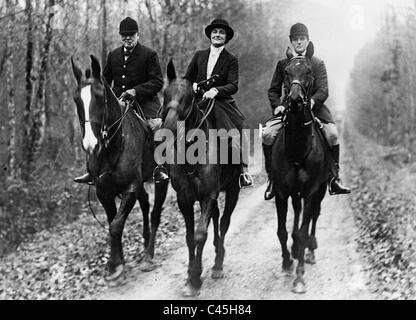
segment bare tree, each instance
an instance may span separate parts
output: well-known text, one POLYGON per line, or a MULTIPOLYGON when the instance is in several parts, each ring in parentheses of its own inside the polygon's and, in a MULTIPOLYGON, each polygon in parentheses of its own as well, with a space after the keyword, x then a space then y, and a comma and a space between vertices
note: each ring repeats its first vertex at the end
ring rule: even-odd
POLYGON ((40 54, 40 68, 38 74, 38 86, 37 84, 35 99, 33 100, 32 115, 32 121, 30 131, 29 142, 27 156, 27 169, 30 171, 33 164, 40 151, 41 146, 44 138, 46 118, 45 101, 45 85, 47 74, 47 70, 52 39, 52 31, 51 23, 54 16, 53 6, 55 5, 55 0, 49 0, 45 5, 45 11, 48 13, 46 22, 44 28, 45 34, 40 54))
POLYGON ((106 0, 101 0, 102 20, 102 38, 101 55, 101 59, 102 63, 105 63, 107 56, 107 45, 106 41, 107 37, 107 7, 106 0))
POLYGON ((14 38, 13 40, 15 19, 14 12, 15 4, 13 0, 6 0, 6 6, 8 14, 10 14, 7 26, 7 32, 6 67, 7 81, 6 80, 7 93, 8 127, 9 136, 8 143, 8 163, 9 171, 8 178, 12 181, 19 178, 19 174, 16 163, 17 147, 16 139, 17 139, 16 113, 15 98, 14 75, 14 38))

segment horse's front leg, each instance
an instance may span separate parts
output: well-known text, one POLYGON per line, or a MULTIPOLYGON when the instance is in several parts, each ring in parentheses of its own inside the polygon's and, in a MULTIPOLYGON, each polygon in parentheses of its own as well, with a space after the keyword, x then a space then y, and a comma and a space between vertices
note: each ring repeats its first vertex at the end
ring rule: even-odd
POLYGON ((286 228, 287 212, 288 209, 287 198, 283 198, 278 193, 275 197, 275 201, 277 210, 277 214, 278 226, 277 235, 281 245, 282 253, 282 260, 283 258, 282 266, 283 272, 287 273, 291 273, 293 271, 292 267, 293 265, 293 261, 290 257, 290 253, 287 247, 288 233, 286 228))
POLYGON ((292 291, 296 293, 306 293, 306 285, 304 279, 305 268, 304 263, 305 253, 305 249, 308 243, 308 235, 310 223, 317 208, 320 204, 312 198, 306 198, 304 202, 303 216, 301 228, 299 230, 295 235, 296 239, 298 242, 298 264, 296 270, 296 277, 294 281, 292 291))
POLYGON ((156 235, 160 223, 161 217, 161 213, 163 208, 163 204, 166 198, 168 186, 168 183, 160 183, 155 185, 155 196, 153 209, 151 213, 151 228, 149 236, 148 241, 145 245, 145 258, 140 270, 144 271, 152 271, 155 267, 153 261, 155 247, 156 235))
POLYGON ((194 229, 194 201, 192 201, 186 197, 182 197, 178 192, 178 198, 177 200, 178 206, 183 216, 185 221, 186 231, 186 241, 188 249, 188 256, 189 254, 187 274, 188 272, 187 284, 186 289, 184 293, 185 296, 192 296, 197 295, 197 292, 190 287, 191 277, 192 272, 195 259, 195 252, 194 229))
POLYGON ((205 243, 207 239, 207 230, 211 219, 213 207, 217 206, 217 202, 216 198, 211 196, 206 198, 200 202, 201 206, 201 214, 195 234, 196 251, 196 255, 194 265, 192 266, 191 279, 190 283, 193 288, 198 289, 201 287, 202 283, 201 277, 202 269, 202 258, 203 250, 205 243))
POLYGON ((152 259, 154 255, 154 248, 156 235, 160 222, 161 218, 161 214, 163 207, 167 194, 169 184, 166 182, 164 183, 155 184, 155 194, 154 205, 151 214, 151 234, 149 243, 148 254, 152 259))
POLYGON ((150 207, 148 194, 142 185, 136 193, 136 197, 139 202, 142 213, 143 221, 143 226, 144 252, 144 258, 139 268, 143 271, 150 271, 154 269, 151 257, 149 260, 149 255, 148 250, 150 239, 149 216, 149 211, 150 207))
POLYGON ((316 225, 319 214, 313 216, 312 221, 311 228, 311 232, 309 236, 308 235, 308 240, 307 247, 308 249, 305 254, 305 262, 309 264, 315 264, 316 260, 314 252, 317 248, 318 247, 316 237, 315 235, 316 231, 316 225))
POLYGON ((293 239, 291 250, 292 256, 294 259, 298 259, 298 240, 296 237, 297 234, 299 229, 299 224, 300 216, 302 208, 302 204, 301 199, 299 195, 294 195, 290 198, 292 198, 292 205, 294 212, 294 220, 292 232, 292 241, 293 239))
POLYGON ((120 277, 123 271, 124 259, 122 247, 122 235, 125 222, 134 205, 136 201, 136 196, 135 192, 127 192, 122 195, 122 200, 118 211, 116 215, 112 221, 110 225, 110 241, 111 245, 110 258, 108 263, 110 274, 110 276, 106 278, 109 282, 115 280, 120 277))
MULTIPOLYGON (((223 271, 223 265, 225 253, 225 249, 224 244, 226 234, 229 228, 232 214, 236 206, 238 200, 240 189, 237 178, 236 180, 230 184, 226 191, 224 210, 223 214, 221 218, 220 227, 220 236, 218 244, 216 247, 216 251, 215 264, 212 270, 212 278, 221 278, 224 276, 223 271)), ((218 205, 215 209, 218 210, 218 205)))
POLYGON ((317 221, 319 217, 321 209, 321 202, 323 199, 325 195, 326 191, 326 186, 324 183, 320 188, 320 189, 316 195, 316 200, 315 200, 317 204, 314 209, 316 210, 312 213, 312 223, 311 230, 310 234, 308 238, 308 242, 307 247, 308 249, 305 255, 305 262, 311 264, 315 264, 316 260, 314 252, 318 247, 316 236, 316 227, 317 221))

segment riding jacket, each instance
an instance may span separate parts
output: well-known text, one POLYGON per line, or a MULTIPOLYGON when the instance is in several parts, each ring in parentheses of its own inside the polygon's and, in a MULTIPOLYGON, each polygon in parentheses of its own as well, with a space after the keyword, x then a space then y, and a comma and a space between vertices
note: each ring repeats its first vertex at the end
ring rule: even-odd
POLYGON ((109 84, 113 83, 113 90, 117 97, 127 90, 134 88, 136 91, 136 100, 139 104, 147 118, 152 118, 157 117, 157 113, 160 107, 160 102, 157 93, 163 88, 163 79, 158 57, 157 53, 153 50, 145 46, 138 43, 126 60, 123 46, 117 48, 109 53, 103 75, 109 84))
MULTIPOLYGON (((325 103, 328 97, 328 81, 326 68, 324 63, 325 62, 314 56, 311 58, 314 78, 313 86, 311 92, 311 98, 315 101, 315 105, 313 109, 314 114, 322 121, 325 123, 334 123, 334 121, 330 111, 325 103)), ((278 61, 268 92, 268 96, 271 108, 273 109, 283 104, 284 96, 284 83, 285 69, 290 60, 288 58, 278 61)))
MULTIPOLYGON (((218 93, 214 100, 216 101, 214 110, 215 114, 216 126, 218 129, 222 128, 228 130, 235 128, 242 129, 245 117, 239 109, 235 101, 232 97, 238 90, 239 72, 238 59, 224 48, 220 54, 212 71, 211 75, 218 75, 218 79, 209 87, 203 89, 207 91, 213 87, 217 89, 218 93)), ((207 71, 208 61, 210 53, 210 49, 196 51, 186 71, 184 78, 193 83, 199 83, 207 79, 207 71)), ((197 94, 197 99, 203 98, 201 94, 197 94)))

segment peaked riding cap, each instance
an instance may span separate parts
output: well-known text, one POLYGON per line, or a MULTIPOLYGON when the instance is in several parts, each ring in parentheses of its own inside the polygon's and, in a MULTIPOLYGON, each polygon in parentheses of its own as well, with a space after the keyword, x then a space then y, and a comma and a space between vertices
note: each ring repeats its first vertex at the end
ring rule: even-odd
POLYGON ((214 28, 222 28, 226 30, 227 36, 227 42, 233 38, 234 34, 234 30, 231 28, 226 20, 217 18, 212 21, 210 25, 208 25, 205 29, 205 33, 208 38, 211 39, 211 33, 214 28))
POLYGON ((308 29, 304 24, 300 23, 297 23, 293 25, 290 30, 290 35, 289 37, 291 38, 295 36, 307 36, 309 39, 308 29))
POLYGON ((119 28, 119 34, 122 35, 134 34, 134 33, 138 32, 138 26, 137 22, 133 19, 129 17, 128 17, 121 21, 119 28))

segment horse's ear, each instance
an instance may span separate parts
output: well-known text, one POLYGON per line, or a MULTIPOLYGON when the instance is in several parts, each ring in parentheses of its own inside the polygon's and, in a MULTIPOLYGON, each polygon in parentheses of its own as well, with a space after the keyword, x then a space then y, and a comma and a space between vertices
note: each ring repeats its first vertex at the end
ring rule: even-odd
POLYGON ((310 41, 307 48, 305 56, 310 59, 313 57, 314 53, 314 44, 310 41))
POLYGON ((98 79, 96 80, 101 80, 101 69, 100 64, 98 60, 94 55, 90 55, 91 61, 91 66, 93 78, 98 79))
POLYGON ((293 51, 291 47, 288 47, 286 51, 286 55, 289 60, 293 58, 294 56, 294 55, 293 51))
POLYGON ((167 66, 167 77, 169 82, 171 82, 176 79, 176 71, 172 60, 171 58, 167 66))
POLYGON ((71 57, 71 63, 74 75, 75 75, 76 80, 78 84, 79 85, 81 81, 82 73, 82 71, 76 66, 72 56, 71 57))

